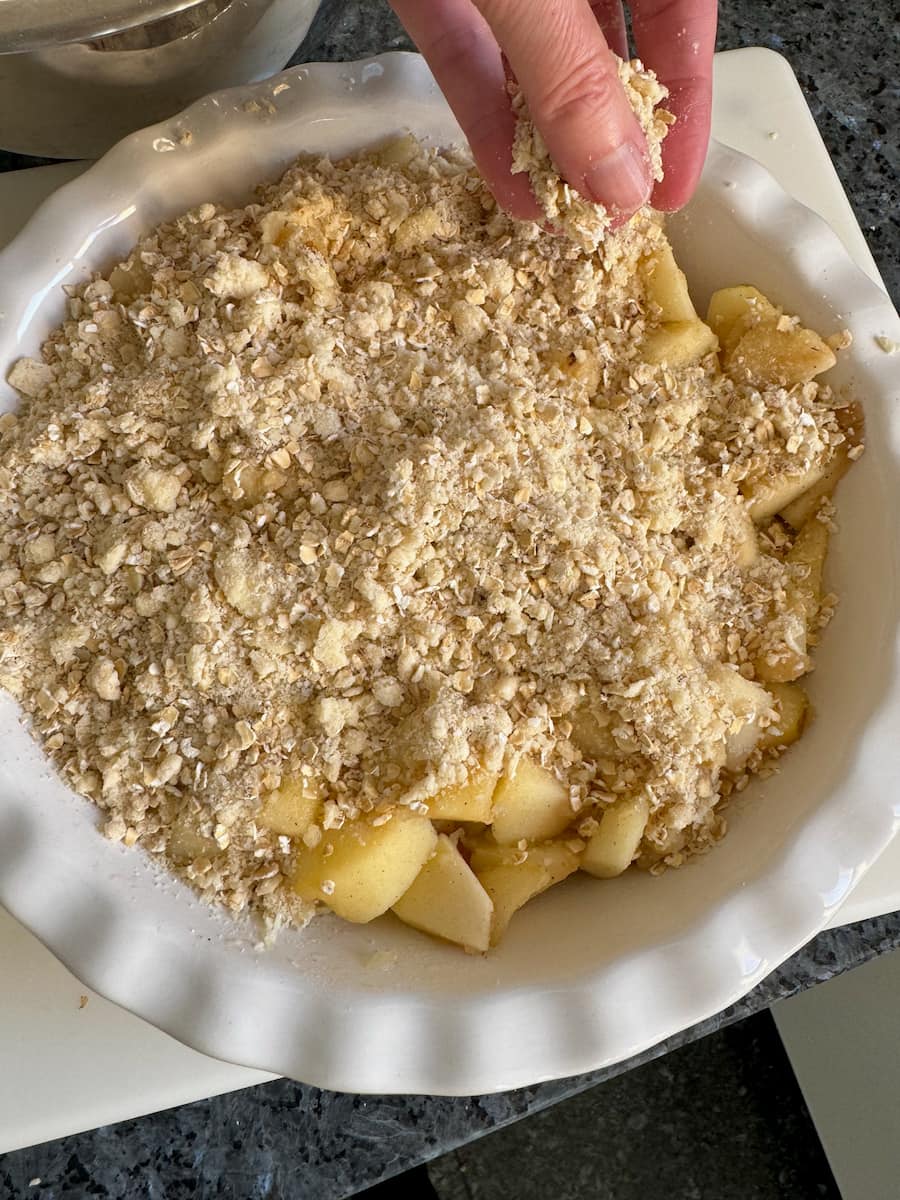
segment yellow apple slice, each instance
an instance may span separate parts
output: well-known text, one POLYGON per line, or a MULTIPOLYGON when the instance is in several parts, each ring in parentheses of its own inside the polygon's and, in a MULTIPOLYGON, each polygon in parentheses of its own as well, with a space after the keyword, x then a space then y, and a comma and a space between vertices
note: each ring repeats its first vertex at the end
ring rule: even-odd
POLYGON ((530 759, 524 758, 519 761, 514 774, 502 777, 494 793, 492 829, 496 840, 502 844, 513 844, 523 839, 530 841, 545 841, 562 832, 572 821, 574 817, 566 787, 550 772, 530 759))
POLYGON ((685 273, 677 266, 671 246, 667 241, 661 241, 641 263, 647 300, 660 310, 660 319, 664 322, 689 322, 697 319, 696 311, 690 297, 685 273))
POLYGON ((725 741, 725 766, 733 772, 740 769, 760 742, 762 735, 760 724, 761 718, 773 707, 771 694, 759 684, 746 678, 727 664, 714 664, 709 670, 710 677, 716 685, 725 703, 733 714, 733 722, 725 741))
POLYGON ((448 820, 452 821, 490 823, 492 816, 492 803, 494 792, 500 777, 498 773, 481 770, 472 773, 464 784, 444 787, 427 801, 430 817, 435 820, 448 820))
POLYGON ((804 567, 806 575, 793 586, 797 602, 802 609, 808 626, 815 620, 820 610, 823 572, 829 542, 829 529, 822 521, 815 519, 805 522, 787 556, 787 562, 804 567))
POLYGON ((257 822, 277 834, 301 837, 316 820, 321 807, 321 795, 318 780, 299 774, 284 781, 279 788, 272 791, 265 797, 257 822))
POLYGON ((806 383, 835 365, 836 359, 834 352, 816 332, 798 325, 780 330, 775 323, 760 323, 747 330, 728 354, 723 365, 730 374, 738 372, 758 384, 772 384, 785 387, 806 383))
POLYGON ((778 715, 776 721, 764 730, 758 748, 765 750, 787 746, 798 740, 804 730, 809 710, 809 703, 807 695, 799 685, 790 682, 776 683, 767 684, 767 689, 772 695, 775 709, 778 715))
POLYGON ((843 443, 837 447, 834 455, 799 494, 795 493, 792 499, 777 510, 784 519, 795 529, 800 530, 819 509, 823 500, 832 494, 840 480, 847 472, 852 464, 849 454, 850 445, 843 443))
POLYGON ((651 330, 645 335, 642 348, 642 354, 646 361, 653 364, 663 364, 671 368, 693 365, 718 348, 718 339, 707 325, 696 318, 692 320, 667 322, 651 330))
POLYGON ((328 831, 316 848, 302 850, 298 855, 292 879, 292 888, 305 900, 320 900, 345 920, 357 923, 369 922, 389 909, 409 888, 437 845, 437 835, 429 818, 399 807, 385 823, 377 825, 365 820, 346 823, 341 829, 328 831))
POLYGON ((554 842, 530 847, 521 861, 514 861, 509 850, 501 850, 495 863, 478 870, 478 878, 493 903, 493 913, 490 944, 495 946, 502 937, 513 915, 530 900, 576 871, 579 865, 579 855, 561 842, 554 842))
POLYGON ((767 523, 777 513, 784 511, 823 479, 828 468, 827 463, 823 460, 795 473, 784 472, 743 481, 741 491, 748 501, 750 517, 758 524, 767 523))
POLYGON ((595 759, 620 757, 620 753, 612 733, 612 715, 603 703, 598 701, 590 701, 572 715, 572 726, 571 739, 586 757, 595 759))
POLYGON ((725 352, 730 351, 750 325, 760 320, 778 320, 779 312, 759 290, 750 285, 739 285, 718 290, 711 297, 707 313, 707 322, 717 336, 725 352))
POLYGON ((493 906, 489 896, 473 871, 448 837, 440 834, 435 852, 426 862, 410 887, 393 906, 393 912, 405 923, 424 932, 480 952, 487 951, 489 944, 493 906))
POLYGON ((581 866, 583 870, 599 878, 611 878, 622 874, 630 865, 637 854, 649 814, 649 803, 643 795, 619 799, 603 811, 597 831, 589 839, 581 860, 581 866))
POLYGON ((213 838, 201 834, 198 829, 199 813, 192 816, 184 815, 174 821, 169 831, 167 839, 167 852, 176 863, 183 865, 201 858, 214 858, 219 852, 219 847, 213 838))
POLYGON ((838 445, 818 479, 804 492, 779 511, 785 520, 795 529, 799 529, 818 511, 823 499, 831 496, 841 479, 848 471, 854 460, 850 456, 850 451, 862 443, 864 428, 864 415, 861 405, 856 401, 835 412, 837 420, 846 440, 838 445))
POLYGON ((740 509, 734 531, 735 560, 740 567, 750 567, 758 560, 760 552, 757 529, 750 514, 744 509, 740 509))

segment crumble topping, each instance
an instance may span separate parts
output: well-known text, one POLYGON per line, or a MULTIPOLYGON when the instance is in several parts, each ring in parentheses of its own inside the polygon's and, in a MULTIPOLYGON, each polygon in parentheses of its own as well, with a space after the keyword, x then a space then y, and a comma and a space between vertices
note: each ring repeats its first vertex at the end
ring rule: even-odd
MULTIPOLYGON (((605 208, 583 197, 561 179, 542 136, 530 118, 524 96, 517 84, 510 84, 513 109, 517 116, 512 158, 512 173, 527 173, 534 194, 550 225, 586 250, 596 250, 608 235, 611 219, 605 208)), ((639 60, 626 61, 616 58, 619 79, 645 135, 652 177, 658 181, 662 179, 662 142, 675 117, 659 105, 669 93, 652 72, 645 69, 639 60)))
POLYGON ((662 236, 656 216, 643 211, 595 252, 504 216, 463 153, 426 151, 411 138, 342 162, 303 159, 242 210, 204 204, 144 237, 126 261, 69 294, 66 321, 45 341, 41 361, 20 360, 8 376, 24 402, 0 422, 0 682, 22 702, 44 747, 70 784, 106 811, 106 835, 163 855, 209 899, 302 923, 310 910, 285 884, 295 847, 257 822, 262 795, 304 772, 324 788, 324 819, 303 836, 307 846, 361 813, 387 814, 394 805, 419 806, 439 788, 531 753, 566 781, 583 837, 609 801, 639 789, 652 802, 647 847, 701 849, 723 831, 716 805, 732 785, 708 755, 733 722, 707 667, 725 661, 752 677, 755 662, 784 641, 787 585, 800 568, 786 561, 774 525, 755 564, 742 567, 738 547, 747 519, 740 483, 820 461, 845 439, 826 386, 760 386, 720 373, 713 357, 674 371, 642 360, 642 337, 658 317, 642 291, 640 263, 662 236), (588 698, 609 712, 610 755, 586 760, 568 735, 588 698))

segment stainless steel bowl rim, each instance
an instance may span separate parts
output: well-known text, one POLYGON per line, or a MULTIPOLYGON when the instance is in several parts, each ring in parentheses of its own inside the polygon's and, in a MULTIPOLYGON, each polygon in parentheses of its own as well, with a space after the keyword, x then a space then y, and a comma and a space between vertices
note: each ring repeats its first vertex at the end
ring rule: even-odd
POLYGON ((162 19, 198 6, 204 0, 0 0, 0 54, 27 52, 51 46, 106 36, 162 19))

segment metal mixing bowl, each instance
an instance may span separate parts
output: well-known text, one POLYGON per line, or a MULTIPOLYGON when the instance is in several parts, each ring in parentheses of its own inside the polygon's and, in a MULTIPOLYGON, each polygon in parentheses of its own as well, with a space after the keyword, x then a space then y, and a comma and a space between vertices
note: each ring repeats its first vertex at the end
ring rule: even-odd
POLYGON ((262 79, 282 68, 304 37, 318 6, 318 0, 0 0, 0 147, 28 154, 65 158, 96 157, 128 132, 173 114, 206 92, 262 79))

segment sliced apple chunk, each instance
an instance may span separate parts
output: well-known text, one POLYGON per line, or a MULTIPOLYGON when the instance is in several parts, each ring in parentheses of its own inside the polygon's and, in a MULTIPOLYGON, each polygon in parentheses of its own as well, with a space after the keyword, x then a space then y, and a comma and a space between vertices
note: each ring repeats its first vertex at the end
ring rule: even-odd
POLYGON ((385 166, 407 166, 421 151, 421 147, 416 137, 411 132, 403 135, 392 137, 378 148, 376 155, 379 162, 385 166))
POLYGON ((642 353, 647 362, 675 368, 697 364, 706 356, 718 349, 718 339, 707 325, 696 318, 692 320, 667 322, 649 331, 644 337, 642 353))
POLYGON ((551 886, 549 875, 539 864, 526 862, 519 865, 503 864, 485 870, 479 877, 481 884, 491 900, 493 913, 489 945, 496 946, 503 936, 513 915, 530 900, 551 886))
POLYGON ((750 567, 758 560, 760 552, 757 529, 748 511, 740 508, 734 530, 734 542, 735 560, 740 567, 750 567))
POLYGON ((784 611, 779 613, 767 627, 765 643, 754 661, 754 671, 757 679, 765 684, 790 682, 809 672, 812 666, 808 650, 809 625, 806 610, 806 600, 800 590, 794 588, 787 591, 788 603, 784 611))
POLYGON ((622 874, 636 857, 646 825, 649 813, 649 803, 645 796, 630 796, 616 801, 602 812, 597 830, 590 838, 581 859, 581 866, 583 870, 599 878, 611 878, 622 874))
POLYGON ((815 519, 806 522, 798 533, 787 557, 787 562, 804 567, 806 575, 793 586, 797 602, 803 611, 808 627, 816 618, 820 610, 823 572, 829 542, 829 529, 822 521, 815 519))
POLYGON ((784 747, 798 740, 804 730, 809 710, 809 701, 807 695, 799 685, 790 682, 767 684, 767 689, 772 695, 777 716, 776 721, 764 730, 758 748, 765 750, 784 747))
POLYGON ((747 284, 718 290, 711 298, 706 319, 721 343, 723 367, 729 373, 739 372, 755 382, 787 386, 804 383, 834 366, 836 359, 833 350, 816 332, 796 323, 790 324, 778 309, 757 289, 747 284))
POLYGON ((527 860, 539 863, 556 878, 563 878, 568 874, 573 855, 577 857, 578 852, 573 849, 568 841, 556 840, 529 845, 525 851, 515 846, 499 844, 489 831, 484 831, 471 842, 470 866, 479 877, 484 871, 499 866, 518 865, 527 860))
POLYGON ((798 325, 781 330, 774 322, 765 322, 753 326, 743 333, 734 348, 727 353, 723 365, 729 373, 740 372, 757 384, 766 383, 786 387, 805 383, 834 366, 836 361, 835 353, 816 332, 798 325))
POLYGON ((493 797, 500 775, 486 770, 479 770, 472 773, 464 784, 448 786, 439 791, 427 801, 430 817, 435 820, 445 820, 489 824, 492 817, 492 805, 493 797))
POLYGON ((480 952, 489 948, 493 905, 487 892, 449 837, 440 834, 435 852, 426 862, 410 887, 393 906, 393 912, 405 923, 424 932, 480 952))
POLYGON ((175 862, 183 865, 201 858, 214 858, 219 852, 219 847, 212 837, 201 834, 198 827, 199 813, 192 816, 184 815, 177 818, 170 827, 167 839, 167 852, 175 862))
POLYGON ((707 312, 707 322, 718 338, 725 352, 730 351, 751 324, 760 320, 777 320, 779 312, 760 291, 751 285, 740 285, 721 289, 715 292, 710 300, 707 312))
POLYGON ((365 924, 387 911, 409 888, 437 845, 437 835, 429 818, 399 807, 385 823, 378 825, 363 820, 347 823, 340 829, 329 831, 314 849, 305 849, 298 854, 291 886, 305 900, 320 900, 345 920, 365 924))
POLYGON ((572 725, 571 740, 585 756, 594 759, 618 757, 620 753, 612 733, 612 715, 602 702, 589 702, 575 712, 572 717, 572 725))
POLYGON ((489 830, 483 832, 466 843, 469 854, 469 862, 473 871, 480 876, 483 871, 493 867, 513 863, 517 857, 521 858, 522 852, 513 846, 499 845, 489 830))
POLYGON ((686 276, 677 264, 670 244, 663 239, 641 263, 647 299, 660 310, 660 319, 664 322, 689 322, 697 319, 696 311, 690 297, 686 276))
POLYGON ((725 738, 725 765, 728 770, 735 771, 741 768, 759 743, 762 736, 761 718, 773 708, 771 694, 759 684, 742 676, 739 672, 725 664, 712 665, 708 672, 716 685, 725 703, 734 715, 732 726, 725 738))
POLYGON ((284 781, 279 788, 267 794, 263 802, 258 818, 259 823, 277 834, 296 837, 302 836, 318 817, 322 802, 318 781, 301 773, 284 781))
POLYGON ((562 832, 572 821, 574 816, 566 787, 550 772, 529 758, 521 758, 513 774, 504 776, 494 792, 492 829, 496 840, 503 844, 514 844, 523 839, 530 841, 545 841, 562 832))
POLYGON ((741 486, 741 491, 748 501, 750 516, 756 524, 769 522, 773 516, 784 511, 799 497, 818 484, 828 470, 826 462, 820 461, 796 473, 780 473, 745 481, 741 486))
POLYGON ((820 508, 822 501, 831 495, 852 464, 849 454, 850 445, 842 443, 824 468, 802 492, 777 511, 794 529, 801 530, 820 508))
POLYGON ((478 878, 493 903, 493 913, 490 944, 495 946, 502 937, 513 915, 527 902, 576 871, 579 865, 579 855, 562 842, 551 842, 530 847, 518 861, 511 851, 498 848, 499 852, 493 863, 477 870, 478 878))

